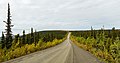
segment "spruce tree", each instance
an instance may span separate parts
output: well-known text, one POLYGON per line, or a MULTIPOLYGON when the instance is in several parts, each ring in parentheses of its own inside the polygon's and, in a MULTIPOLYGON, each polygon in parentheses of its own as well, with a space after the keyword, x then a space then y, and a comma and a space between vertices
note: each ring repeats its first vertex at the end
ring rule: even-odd
POLYGON ((5 37, 3 32, 2 31, 2 35, 0 43, 0 47, 3 49, 5 46, 5 37))
POLYGON ((15 43, 17 43, 18 42, 19 34, 16 35, 14 41, 15 39, 15 43))
POLYGON ((93 27, 91 25, 91 37, 93 37, 93 27))
POLYGON ((16 47, 15 46, 18 42, 19 34, 18 34, 16 35, 15 36, 15 37, 12 43, 12 48, 16 47))
POLYGON ((31 35, 27 34, 29 35, 26 35, 26 42, 27 44, 31 44, 31 35))
POLYGON ((34 41, 34 37, 33 28, 31 28, 31 45, 34 41))
POLYGON ((25 39, 25 35, 26 37, 25 32, 25 30, 23 30, 22 42, 22 44, 26 44, 25 39))
POLYGON ((113 27, 112 30, 112 37, 114 41, 116 37, 115 31, 115 27, 113 27))
POLYGON ((34 42, 36 46, 37 42, 37 37, 38 39, 37 34, 36 30, 35 29, 34 38, 34 42))
POLYGON ((6 37, 5 46, 7 49, 11 47, 12 43, 13 38, 12 40, 12 34, 11 27, 13 27, 13 25, 11 25, 11 20, 10 16, 11 18, 10 10, 10 6, 8 2, 8 10, 7 21, 2 21, 6 23, 6 28, 8 28, 4 30, 6 30, 6 35, 5 39, 6 37))

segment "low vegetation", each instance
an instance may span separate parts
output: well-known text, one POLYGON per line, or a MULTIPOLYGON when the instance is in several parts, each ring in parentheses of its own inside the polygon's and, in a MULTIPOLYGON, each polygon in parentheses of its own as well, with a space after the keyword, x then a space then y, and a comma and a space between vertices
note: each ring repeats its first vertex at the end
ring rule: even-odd
POLYGON ((93 54, 97 57, 102 61, 104 61, 106 63, 120 63, 120 30, 115 30, 115 28, 111 29, 113 30, 103 30, 105 29, 97 30, 91 30, 93 29, 86 31, 80 31, 72 32, 71 40, 80 47, 87 51, 91 52, 93 54))

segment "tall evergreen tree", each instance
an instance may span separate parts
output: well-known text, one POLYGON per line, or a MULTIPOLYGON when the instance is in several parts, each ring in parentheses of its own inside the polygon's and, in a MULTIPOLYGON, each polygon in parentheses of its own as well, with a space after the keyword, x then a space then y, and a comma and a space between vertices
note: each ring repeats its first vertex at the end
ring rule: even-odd
POLYGON ((0 43, 0 47, 3 49, 5 46, 5 37, 3 31, 2 33, 1 42, 0 43))
POLYGON ((24 41, 28 44, 30 44, 30 39, 31 41, 30 36, 31 35, 26 35, 26 41, 24 41))
POLYGON ((34 42, 36 46, 37 40, 37 33, 35 29, 34 38, 34 42))
MULTIPOLYGON (((15 44, 18 42, 19 34, 17 34, 16 36, 15 34, 14 43, 15 44)), ((13 45, 13 44, 12 43, 12 45, 13 45)))
POLYGON ((116 37, 115 28, 114 26, 112 29, 112 38, 115 40, 116 37))
POLYGON ((95 36, 94 35, 94 31, 92 25, 91 27, 91 37, 95 36))
POLYGON ((7 49, 11 47, 12 43, 12 34, 11 27, 13 27, 13 25, 11 25, 11 20, 10 16, 11 18, 10 10, 10 6, 8 2, 8 12, 7 21, 2 21, 6 23, 6 28, 8 28, 4 30, 6 30, 6 37, 5 46, 7 49))
POLYGON ((17 44, 18 44, 19 33, 18 35, 17 33, 17 36, 16 34, 12 43, 12 47, 11 45, 12 49, 15 49, 17 44))
POLYGON ((25 39, 25 35, 26 37, 25 32, 25 30, 23 30, 22 42, 22 44, 26 44, 25 39))
POLYGON ((31 43, 35 42, 34 41, 34 37, 33 28, 31 28, 31 43))

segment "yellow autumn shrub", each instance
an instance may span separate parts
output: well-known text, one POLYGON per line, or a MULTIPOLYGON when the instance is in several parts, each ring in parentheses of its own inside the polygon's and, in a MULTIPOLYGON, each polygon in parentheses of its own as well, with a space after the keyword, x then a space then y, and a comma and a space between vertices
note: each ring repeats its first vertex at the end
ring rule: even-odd
POLYGON ((12 48, 8 50, 10 51, 6 51, 4 54, 4 52, 1 48, 0 51, 0 62, 6 61, 12 59, 25 55, 36 51, 45 49, 56 45, 64 41, 65 39, 66 38, 62 39, 59 39, 61 40, 55 39, 51 42, 44 42, 40 39, 36 45, 34 43, 30 44, 26 44, 22 46, 19 46, 20 42, 19 44, 19 40, 16 44, 13 45, 15 46, 10 47, 12 48))

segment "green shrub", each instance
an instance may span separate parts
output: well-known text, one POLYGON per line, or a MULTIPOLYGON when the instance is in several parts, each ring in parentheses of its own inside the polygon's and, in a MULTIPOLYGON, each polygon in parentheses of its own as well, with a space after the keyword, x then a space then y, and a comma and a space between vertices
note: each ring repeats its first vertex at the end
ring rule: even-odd
MULTIPOLYGON (((80 47, 92 53, 97 57, 101 59, 101 60, 106 62, 107 63, 120 63, 120 40, 117 39, 114 43, 115 44, 110 45, 112 44, 109 44, 109 42, 105 42, 101 40, 100 40, 98 43, 96 39, 92 38, 89 37, 85 39, 86 38, 80 37, 71 36, 71 40, 80 47), (109 47, 111 48, 108 48, 109 47)), ((109 38, 105 41, 110 41, 110 38, 109 38)))

